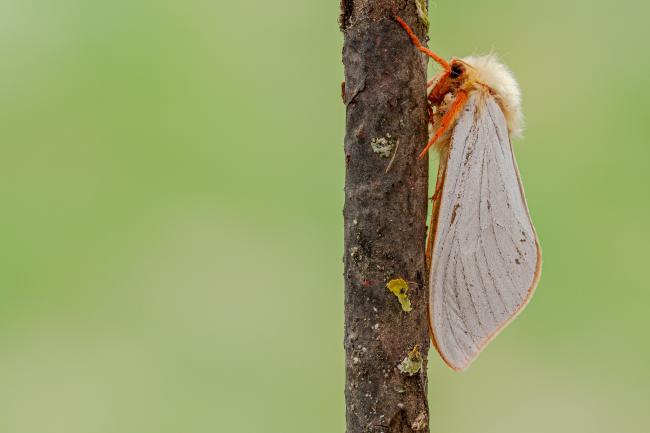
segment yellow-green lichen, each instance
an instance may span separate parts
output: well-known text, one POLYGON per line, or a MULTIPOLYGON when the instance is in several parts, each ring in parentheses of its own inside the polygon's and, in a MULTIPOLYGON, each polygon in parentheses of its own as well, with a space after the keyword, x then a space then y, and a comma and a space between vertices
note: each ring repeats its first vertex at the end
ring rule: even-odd
POLYGON ((403 373, 412 376, 419 372, 422 366, 422 357, 420 351, 420 347, 417 343, 398 366, 398 369, 403 373))
POLYGON ((409 289, 408 282, 401 278, 390 280, 386 285, 387 289, 391 291, 398 299, 401 305, 403 311, 408 312, 412 311, 411 304, 407 293, 409 289))
POLYGON ((429 26, 428 11, 427 7, 426 0, 415 0, 418 15, 423 24, 428 28, 429 26))

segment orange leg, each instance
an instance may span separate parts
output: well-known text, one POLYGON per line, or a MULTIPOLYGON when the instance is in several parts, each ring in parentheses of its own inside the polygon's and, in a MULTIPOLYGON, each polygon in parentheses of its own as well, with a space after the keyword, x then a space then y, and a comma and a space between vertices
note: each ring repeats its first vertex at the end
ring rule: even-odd
MULTIPOLYGON (((448 81, 450 74, 448 71, 446 71, 439 75, 439 78, 435 85, 428 95, 428 99, 431 103, 438 104, 440 103, 449 89, 449 85, 448 81)), ((433 81, 438 77, 434 77, 433 81)))
POLYGON ((432 124, 433 126, 434 120, 434 113, 431 105, 429 104, 427 104, 428 120, 428 122, 432 124))
POLYGON ((412 30, 399 16, 395 16, 396 21, 402 26, 409 36, 414 45, 422 52, 429 56, 435 61, 441 65, 445 70, 450 71, 451 69, 449 63, 443 59, 421 44, 419 39, 412 30))
POLYGON ((468 98, 467 92, 463 90, 458 90, 456 97, 452 104, 442 118, 441 123, 437 131, 436 131, 418 157, 420 158, 424 157, 430 148, 447 130, 451 126, 459 112, 465 104, 468 98))

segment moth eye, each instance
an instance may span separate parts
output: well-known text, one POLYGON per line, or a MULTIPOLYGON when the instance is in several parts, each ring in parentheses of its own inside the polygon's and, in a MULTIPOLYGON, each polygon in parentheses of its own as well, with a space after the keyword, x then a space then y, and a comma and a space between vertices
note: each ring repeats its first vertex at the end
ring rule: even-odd
POLYGON ((454 79, 460 77, 463 73, 463 68, 458 64, 453 64, 451 68, 450 76, 454 79))

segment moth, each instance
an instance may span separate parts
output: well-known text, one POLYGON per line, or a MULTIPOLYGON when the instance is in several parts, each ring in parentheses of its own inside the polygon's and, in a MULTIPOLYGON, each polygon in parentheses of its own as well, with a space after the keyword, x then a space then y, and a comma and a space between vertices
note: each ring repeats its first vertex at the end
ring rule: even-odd
POLYGON ((448 62, 422 45, 416 35, 401 18, 395 17, 417 49, 435 60, 444 70, 427 83, 431 136, 420 157, 434 147, 440 156, 426 256, 430 267, 429 325, 433 344, 445 362, 454 370, 464 370, 508 323, 514 319, 528 303, 539 281, 542 261, 538 239, 529 214, 517 164, 511 147, 511 137, 521 135, 523 125, 520 90, 511 72, 492 55, 453 58, 448 62))

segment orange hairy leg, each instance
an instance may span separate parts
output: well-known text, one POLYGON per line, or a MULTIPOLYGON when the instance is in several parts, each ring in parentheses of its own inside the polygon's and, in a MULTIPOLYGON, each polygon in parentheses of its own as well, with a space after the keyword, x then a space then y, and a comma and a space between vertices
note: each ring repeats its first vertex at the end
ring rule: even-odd
POLYGON ((450 71, 445 71, 437 77, 434 77, 431 81, 437 80, 435 85, 429 93, 428 98, 429 102, 433 104, 439 104, 443 99, 445 95, 449 90, 449 83, 450 71))
POLYGON ((414 45, 422 52, 429 56, 439 64, 447 71, 451 70, 449 63, 439 56, 421 44, 419 39, 408 25, 399 16, 395 16, 396 21, 402 26, 409 36, 414 45))
MULTIPOLYGON (((449 79, 451 72, 451 67, 449 63, 439 56, 427 48, 423 46, 419 39, 405 21, 398 16, 395 16, 396 21, 404 28, 414 45, 422 52, 426 54, 442 66, 444 70, 440 75, 427 83, 427 87, 437 80, 435 85, 427 97, 430 102, 440 102, 449 89, 449 79)), ((451 106, 442 118, 440 126, 419 156, 420 159, 425 155, 428 150, 435 142, 449 127, 455 119, 456 115, 467 99, 467 92, 460 90, 456 93, 456 98, 451 106)))
POLYGON ((461 89, 457 91, 456 97, 451 105, 442 118, 439 127, 420 154, 419 158, 424 157, 433 144, 443 135, 456 119, 456 117, 465 104, 468 98, 467 92, 461 89))

